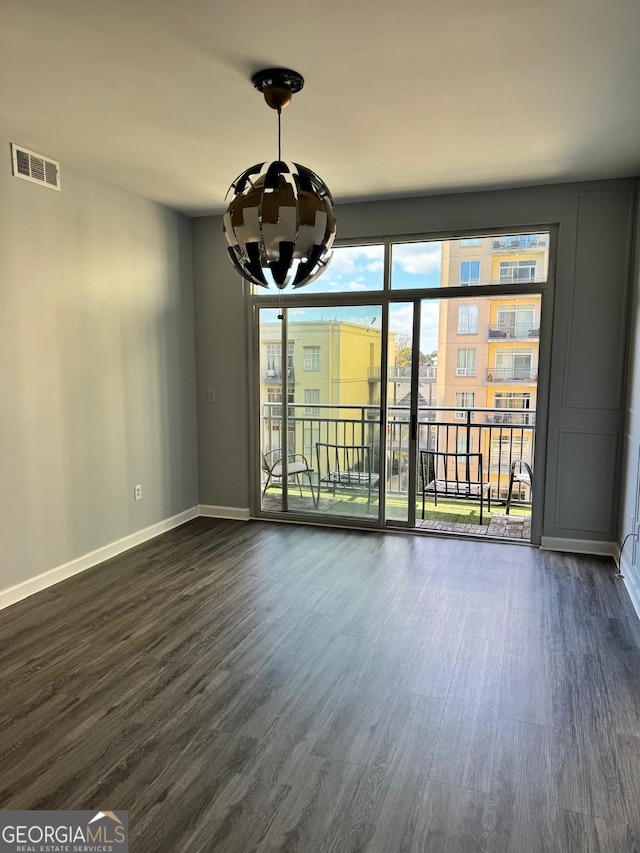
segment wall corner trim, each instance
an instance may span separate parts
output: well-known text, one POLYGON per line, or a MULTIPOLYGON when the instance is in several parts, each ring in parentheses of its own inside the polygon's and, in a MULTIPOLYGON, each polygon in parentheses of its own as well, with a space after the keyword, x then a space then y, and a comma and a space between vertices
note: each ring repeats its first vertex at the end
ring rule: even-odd
POLYGON ((233 520, 248 521, 251 517, 250 509, 248 508, 208 505, 199 504, 198 507, 199 515, 203 517, 227 519, 233 520))
POLYGON ((0 610, 5 608, 103 562, 142 543, 198 517, 198 507, 192 507, 182 512, 81 556, 73 560, 4 590, 0 590, 0 610))
POLYGON ((540 547, 543 550, 557 551, 580 554, 587 554, 601 556, 607 556, 616 559, 619 552, 619 547, 617 543, 612 541, 602 541, 583 539, 575 539, 559 537, 550 537, 542 536, 540 547))

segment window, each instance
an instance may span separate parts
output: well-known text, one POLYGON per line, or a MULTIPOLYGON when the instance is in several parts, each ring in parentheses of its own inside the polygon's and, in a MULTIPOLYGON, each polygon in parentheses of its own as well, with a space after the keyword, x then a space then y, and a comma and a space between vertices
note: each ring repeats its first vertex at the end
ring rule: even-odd
MULTIPOLYGON (((475 405, 475 392, 456 392, 456 400, 455 405, 461 409, 472 409, 475 405)), ((463 411, 459 411, 455 413, 455 419, 460 420, 466 420, 467 416, 467 412, 463 411)))
POLYGON ((304 370, 311 371, 320 371, 320 346, 303 346, 304 364, 304 370))
MULTIPOLYGON (((281 344, 275 344, 266 344, 266 379, 273 379, 280 378, 282 374, 282 349, 281 344)), ((292 378, 295 341, 289 341, 287 345, 287 365, 289 372, 289 378, 292 378)))
POLYGON ((476 348, 458 348, 457 353, 457 361, 456 376, 476 376, 476 348))
MULTIPOLYGON (((384 244, 371 244, 369 245, 341 246, 332 248, 333 256, 331 263, 323 274, 305 286, 305 294, 314 293, 336 293, 354 291, 371 291, 382 290, 384 285, 384 263, 385 249, 384 244)), ((263 289, 256 288, 260 296, 263 289)), ((264 288, 265 296, 268 291, 264 288)))
POLYGON ((498 326, 496 332, 504 333, 503 337, 535 337, 539 336, 539 327, 534 324, 535 308, 531 306, 506 305, 499 307, 497 316, 498 326))
POLYGON ((501 261, 499 267, 500 283, 511 282, 532 282, 536 280, 536 270, 537 262, 534 260, 522 260, 518 261, 501 261))
MULTIPOLYGON (((485 235, 447 240, 428 239, 405 242, 392 242, 390 248, 391 259, 390 286, 395 290, 469 286, 532 281, 539 282, 546 280, 549 257, 549 233, 535 234, 485 235), (500 275, 500 260, 511 265, 504 267, 504 273, 500 275), (531 258, 520 264, 520 258, 531 258)), ((345 282, 351 290, 363 289, 359 278, 345 275, 345 282)), ((331 267, 324 277, 331 274, 331 267)))
POLYGON ((267 344, 266 348, 267 368, 267 378, 275 378, 281 374, 281 344, 267 344))
POLYGON ((478 326, 479 306, 475 304, 473 305, 461 305, 458 309, 458 334, 478 334, 478 326))
POLYGON ((320 403, 320 389, 305 389, 304 392, 305 414, 319 414, 320 412, 318 405, 312 405, 320 403))
POLYGON ((528 392, 497 392, 494 397, 494 408, 498 410, 511 410, 507 412, 495 412, 494 419, 495 423, 505 424, 528 425, 534 423, 534 413, 524 412, 520 410, 529 410, 531 406, 531 394, 528 392))
MULTIPOLYGON (((282 404, 282 391, 278 388, 267 388, 267 400, 269 404, 282 404)), ((269 405, 270 415, 272 417, 282 417, 282 405, 269 405)), ((288 404, 294 404, 294 392, 289 390, 288 397, 288 404)), ((295 417, 295 413, 294 408, 290 405, 288 408, 288 417, 295 417)))
POLYGON ((534 372, 532 364, 532 350, 503 350, 496 352, 495 367, 493 370, 493 378, 497 380, 510 381, 517 381, 530 380, 534 378, 534 372))
POLYGON ((460 262, 460 286, 478 285, 480 281, 480 260, 474 260, 472 261, 464 261, 460 262))

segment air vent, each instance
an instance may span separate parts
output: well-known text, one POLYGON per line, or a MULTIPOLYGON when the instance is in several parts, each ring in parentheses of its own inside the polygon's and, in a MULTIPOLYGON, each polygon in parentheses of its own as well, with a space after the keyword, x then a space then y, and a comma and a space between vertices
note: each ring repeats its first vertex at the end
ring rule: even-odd
POLYGON ((11 142, 13 169, 14 176, 56 190, 60 191, 60 178, 59 163, 11 142))

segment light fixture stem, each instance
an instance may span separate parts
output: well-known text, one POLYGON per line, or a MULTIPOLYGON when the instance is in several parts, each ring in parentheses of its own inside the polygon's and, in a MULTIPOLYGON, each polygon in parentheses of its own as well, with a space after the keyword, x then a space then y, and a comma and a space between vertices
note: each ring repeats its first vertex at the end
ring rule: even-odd
POLYGON ((279 106, 277 110, 278 118, 278 160, 281 161, 281 114, 282 110, 279 106))

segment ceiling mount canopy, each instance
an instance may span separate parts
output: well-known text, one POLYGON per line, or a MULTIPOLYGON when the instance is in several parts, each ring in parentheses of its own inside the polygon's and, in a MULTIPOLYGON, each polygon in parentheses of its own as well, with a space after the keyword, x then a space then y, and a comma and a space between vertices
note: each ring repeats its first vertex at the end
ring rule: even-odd
POLYGON ((291 284, 294 289, 304 286, 319 276, 326 268, 331 258, 330 250, 336 233, 332 194, 319 176, 309 169, 297 163, 283 161, 281 157, 281 111, 290 104, 293 95, 304 87, 304 78, 291 69, 272 68, 257 72, 252 78, 254 87, 263 93, 267 104, 278 113, 278 159, 270 163, 257 164, 244 171, 231 185, 226 197, 231 196, 223 221, 224 233, 229 245, 228 254, 232 263, 242 276, 257 285, 267 287, 272 283, 280 290, 291 284))
POLYGON ((301 91, 304 85, 304 78, 298 73, 289 69, 277 68, 261 70, 253 75, 252 80, 254 87, 264 94, 266 103, 273 109, 283 109, 291 103, 293 94, 301 91))

